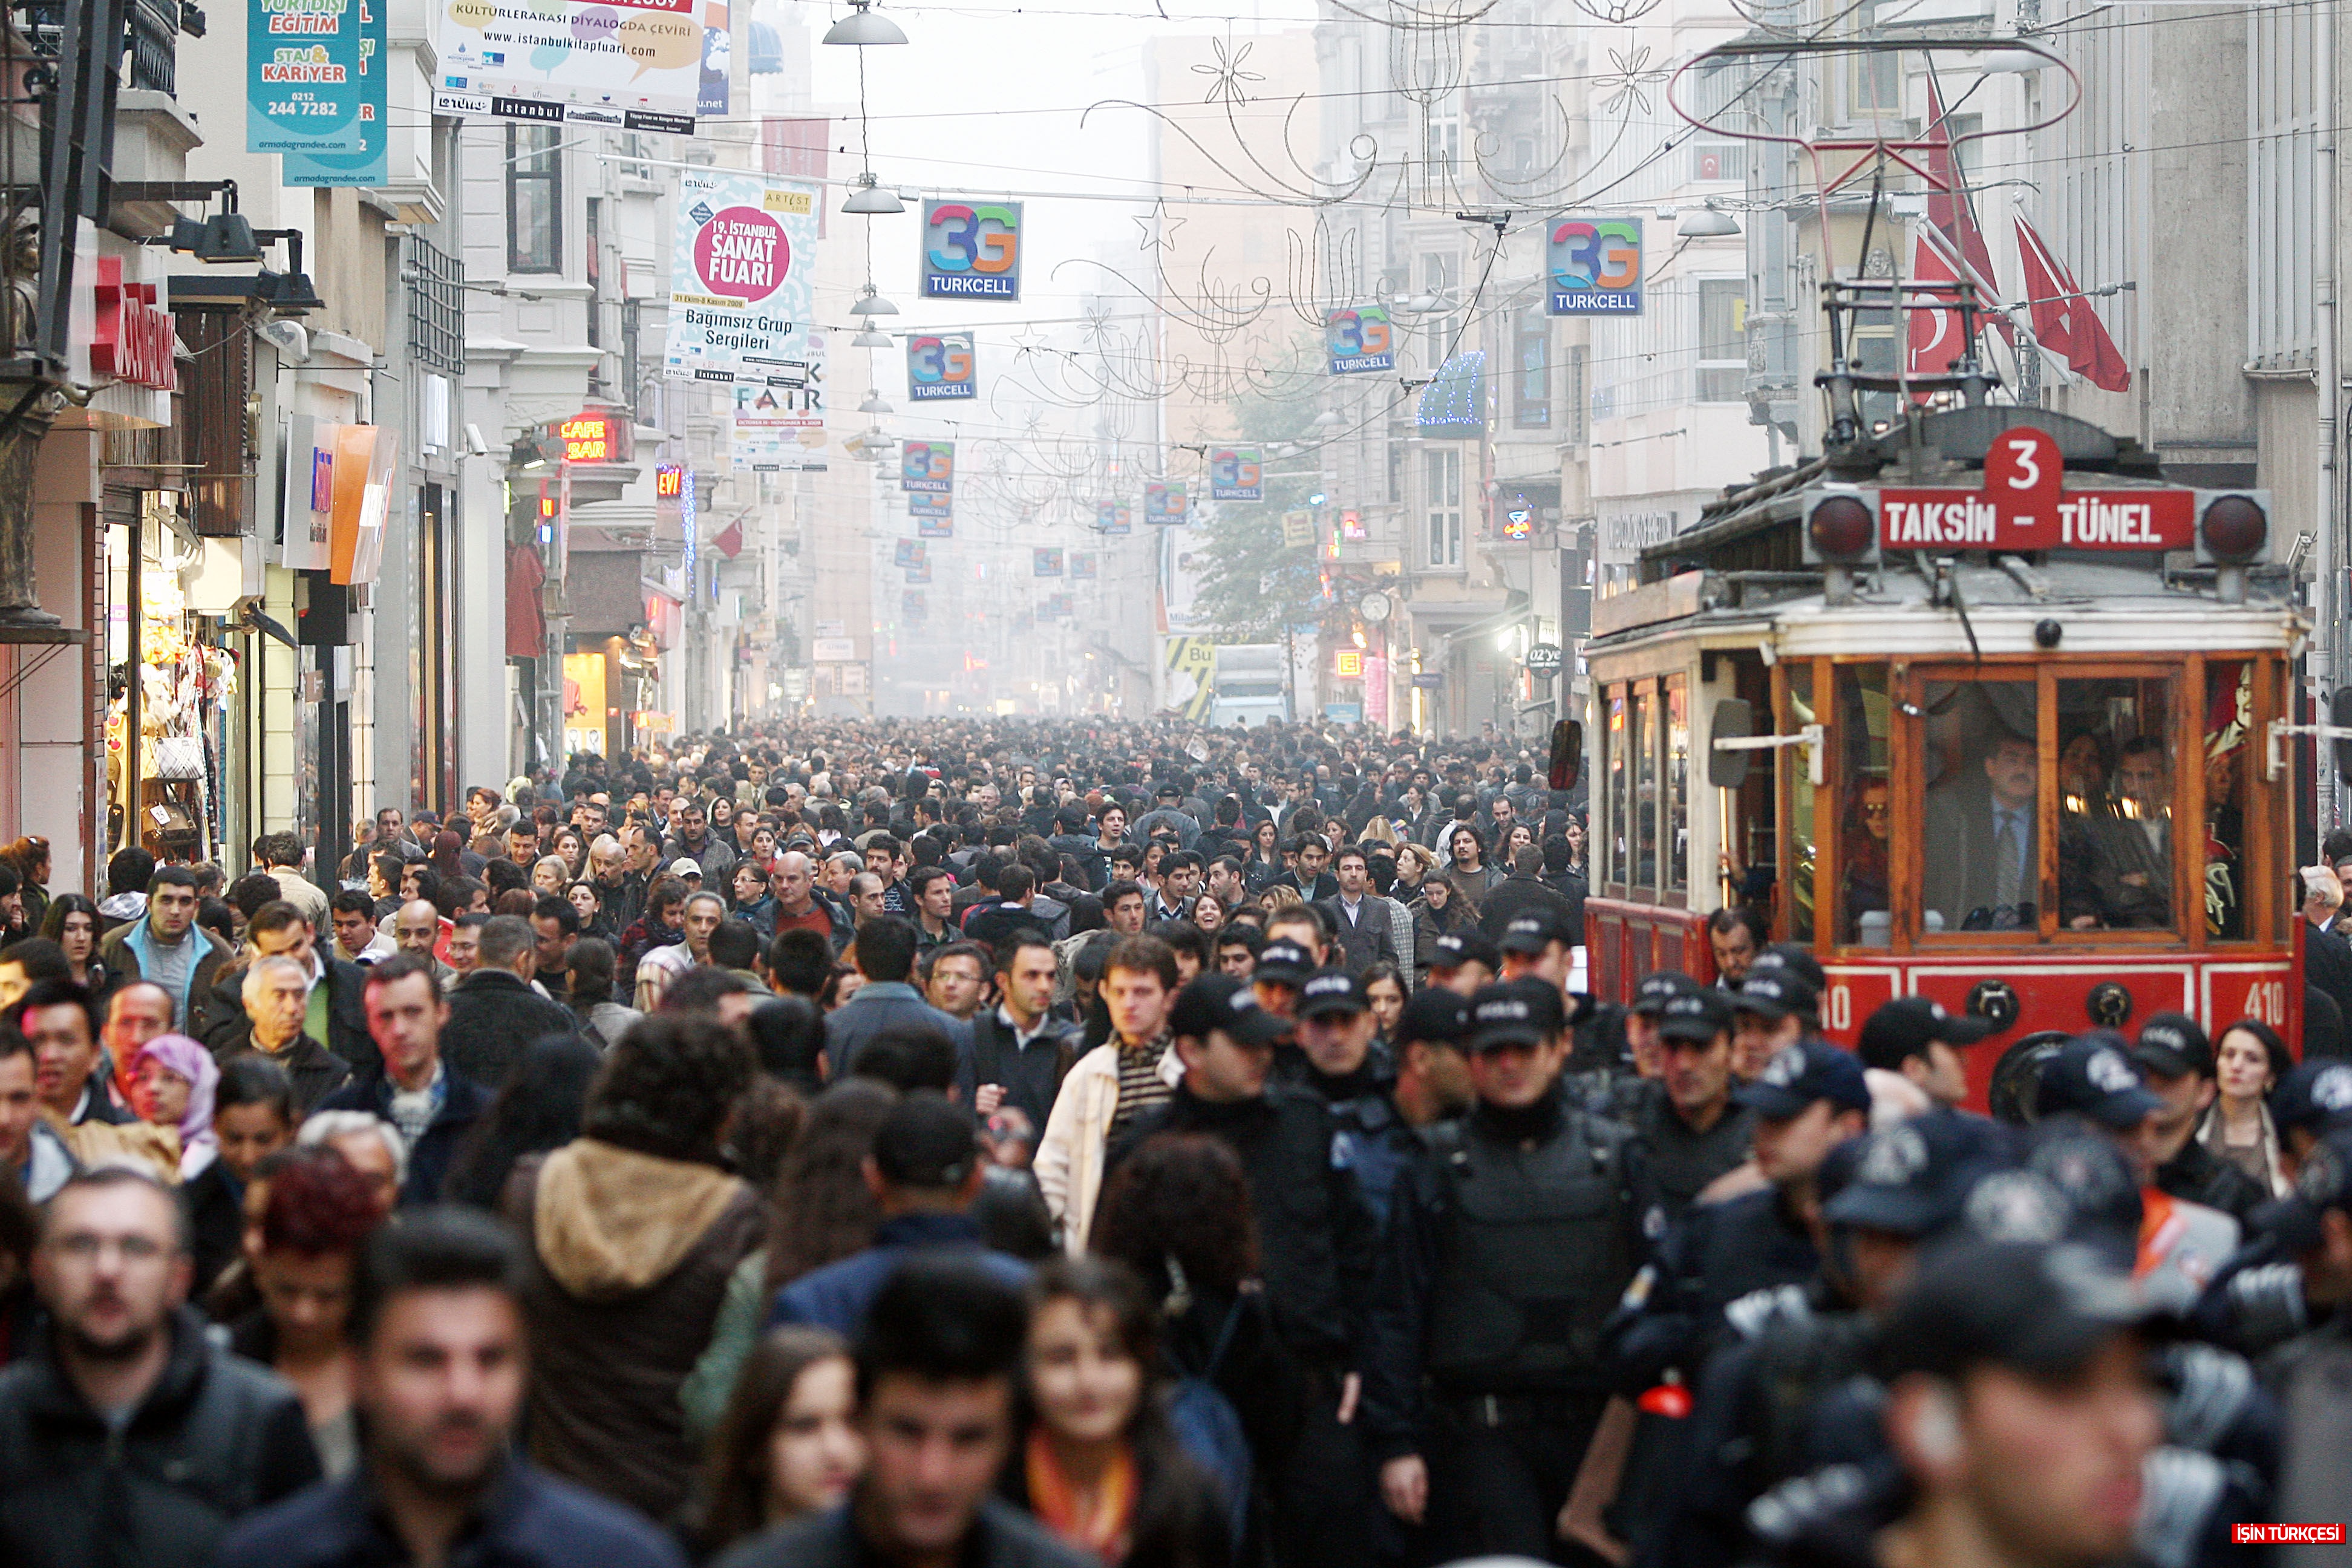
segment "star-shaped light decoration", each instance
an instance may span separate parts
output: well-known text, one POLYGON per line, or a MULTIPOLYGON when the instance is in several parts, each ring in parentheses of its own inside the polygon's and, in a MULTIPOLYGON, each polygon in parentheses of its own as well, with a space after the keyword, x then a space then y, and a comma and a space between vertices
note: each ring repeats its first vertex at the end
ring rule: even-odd
POLYGON ((1141 235, 1139 249, 1173 249, 1172 233, 1189 220, 1168 214, 1165 200, 1157 198, 1150 214, 1135 216, 1141 235))
POLYGON ((1242 68, 1255 44, 1245 41, 1234 47, 1225 40, 1212 40, 1216 62, 1194 64, 1190 69, 1213 79, 1202 101, 1209 103, 1223 102, 1235 109, 1247 104, 1251 98, 1247 85, 1265 81, 1264 75, 1242 68))

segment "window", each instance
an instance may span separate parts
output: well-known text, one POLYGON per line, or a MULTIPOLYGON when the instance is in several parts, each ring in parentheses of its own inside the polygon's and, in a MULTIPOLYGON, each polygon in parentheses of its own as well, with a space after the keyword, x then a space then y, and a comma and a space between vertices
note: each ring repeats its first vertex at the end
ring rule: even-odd
POLYGON ((1665 811, 1666 891, 1686 894, 1688 886, 1688 786, 1690 732, 1686 677, 1677 674, 1667 678, 1665 688, 1665 811))
POLYGON ((1519 311, 1515 324, 1513 372, 1514 421, 1517 427, 1526 429, 1547 429, 1551 424, 1550 361, 1548 318, 1532 310, 1519 311))
POLYGON ((1427 565, 1438 569, 1459 568, 1462 563, 1461 457, 1457 449, 1432 449, 1424 452, 1428 544, 1427 565))
POLYGON ((1834 673, 1836 699, 1828 738, 1831 785, 1839 808, 1836 850, 1839 906, 1835 940, 1865 947, 1886 948, 1892 942, 1890 889, 1893 811, 1888 759, 1887 671, 1884 665, 1839 665, 1834 673))
POLYGON ((2208 939, 2223 942, 2245 940, 2249 935, 2245 898, 2249 886, 2246 830, 2249 808, 2247 767, 2254 733, 2254 661, 2217 659, 2207 663, 2204 735, 2205 854, 2201 892, 2208 939))
POLYGON ((1604 751, 1607 787, 1606 800, 1607 818, 1600 847, 1605 851, 1604 877, 1612 883, 1623 884, 1628 864, 1626 826, 1630 818, 1627 759, 1627 697, 1622 685, 1610 688, 1604 751))
MULTIPOLYGON (((1810 944, 1815 938, 1815 875, 1818 860, 1816 792, 1812 785, 1813 747, 1802 743, 1778 748, 1780 782, 1788 800, 1789 842, 1786 855, 1789 892, 1789 934, 1791 941, 1810 944)), ((1812 667, 1805 662, 1790 665, 1787 677, 1787 712, 1778 734, 1795 734, 1818 720, 1812 667)))
POLYGON ((1738 279, 1699 279, 1700 340, 1697 398, 1698 402, 1738 402, 1743 400, 1747 364, 1745 340, 1746 283, 1738 279))
POLYGON ((1920 740, 1925 746, 1922 842, 1937 847, 1935 854, 1922 857, 1921 932, 2037 931, 2042 888, 2039 808, 2039 695, 2032 680, 1931 680, 1925 681, 1920 740))
POLYGON ((1645 689, 1637 695, 1633 739, 1634 773, 1631 836, 1633 843, 1633 879, 1637 890, 1654 890, 1658 881, 1658 761, 1657 694, 1645 689))
POLYGON ((1404 501, 1404 474, 1406 451, 1402 439, 1391 439, 1386 444, 1386 500, 1395 505, 1404 501))
POLYGON ((2173 816, 2175 763, 2168 739, 2173 710, 2172 680, 2163 678, 2058 680, 2060 828, 2058 878, 2060 928, 2065 931, 2176 930, 2173 816))
POLYGON ((509 228, 509 270, 519 273, 562 271, 562 225, 561 126, 514 124, 508 127, 507 189, 509 228))

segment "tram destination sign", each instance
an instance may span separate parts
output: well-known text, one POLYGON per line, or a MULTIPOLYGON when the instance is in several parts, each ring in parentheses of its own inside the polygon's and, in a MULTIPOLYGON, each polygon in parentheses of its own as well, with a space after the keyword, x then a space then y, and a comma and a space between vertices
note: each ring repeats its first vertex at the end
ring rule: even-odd
POLYGON ((2196 491, 2185 489, 2066 490, 2042 505, 2025 507, 2003 504, 2004 499, 1985 491, 1951 489, 1883 489, 1878 495, 1880 542, 1883 549, 1952 548, 2032 552, 2062 549, 2119 551, 2189 550, 2194 545, 2196 491))
POLYGON ((2064 489, 2062 449, 2049 432, 2024 426, 2001 433, 1986 453, 1982 489, 1890 488, 1881 489, 1876 502, 1882 549, 1952 548, 2032 552, 2064 549, 2137 552, 2186 550, 2194 547, 2198 499, 2194 489, 2168 488, 2064 489))

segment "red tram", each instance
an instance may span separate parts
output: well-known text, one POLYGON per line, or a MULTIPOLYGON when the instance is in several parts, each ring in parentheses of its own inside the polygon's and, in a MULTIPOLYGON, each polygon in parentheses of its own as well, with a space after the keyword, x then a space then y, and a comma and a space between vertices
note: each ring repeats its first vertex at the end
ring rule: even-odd
MULTIPOLYGON (((1772 938, 1810 945, 1825 967, 1824 1030, 1848 1043, 1873 1008, 1896 995, 1922 994, 1998 1025, 1989 1048, 1970 1053, 1975 1099, 2017 1044, 2178 1008, 2214 1027, 2250 1015, 2300 1037, 2301 955, 2292 888, 2291 664, 2306 630, 2260 492, 2200 490, 2168 484, 2153 455, 2090 424, 2035 408, 1994 405, 1956 374, 1957 406, 1920 407, 1917 379, 1874 381, 1840 370, 1826 378, 1841 421, 1822 457, 1724 496, 1690 531, 1643 553, 1639 586, 1595 603, 1589 661, 1594 891, 1586 907, 1593 991, 1622 1001, 1643 973, 1669 965, 1712 976, 1707 914, 1743 900, 1768 910, 1772 938), (1906 395, 1874 434, 1854 413, 1872 391, 1906 395)), ((1832 309, 1889 308, 1885 282, 1832 284, 1832 309)))

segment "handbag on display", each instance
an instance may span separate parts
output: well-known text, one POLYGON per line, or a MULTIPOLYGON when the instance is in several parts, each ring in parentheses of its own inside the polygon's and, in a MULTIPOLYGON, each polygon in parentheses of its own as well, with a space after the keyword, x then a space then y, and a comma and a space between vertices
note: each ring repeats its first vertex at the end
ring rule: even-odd
POLYGON ((204 777, 204 751, 201 736, 163 736, 156 739, 154 777, 164 780, 195 780, 204 777))

